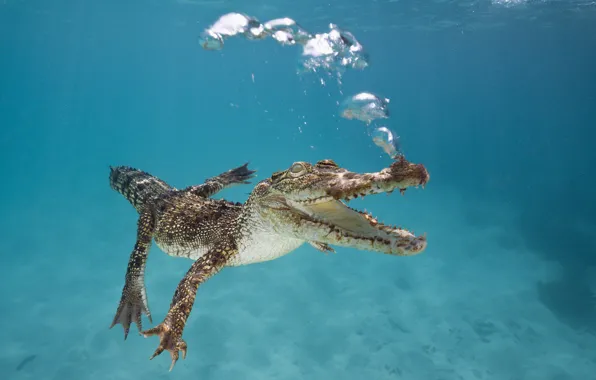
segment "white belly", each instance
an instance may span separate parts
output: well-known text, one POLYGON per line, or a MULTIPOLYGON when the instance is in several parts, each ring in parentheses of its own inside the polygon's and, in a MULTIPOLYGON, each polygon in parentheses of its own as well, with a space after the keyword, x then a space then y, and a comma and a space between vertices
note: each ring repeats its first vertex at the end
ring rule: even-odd
POLYGON ((268 261, 276 259, 287 254, 296 249, 304 243, 304 240, 286 237, 281 237, 280 235, 269 233, 264 231, 260 231, 249 238, 243 239, 239 247, 239 253, 228 262, 226 266, 237 266, 268 261))
MULTIPOLYGON (((264 230, 259 230, 247 238, 243 238, 238 247, 239 253, 232 258, 227 264, 227 266, 237 266, 268 261, 276 259, 289 253, 301 246, 306 241, 284 236, 264 230)), ((208 252, 209 248, 205 246, 201 247, 191 248, 187 246, 180 246, 175 244, 165 245, 155 240, 156 245, 163 251, 170 256, 187 258, 195 261, 208 252)))

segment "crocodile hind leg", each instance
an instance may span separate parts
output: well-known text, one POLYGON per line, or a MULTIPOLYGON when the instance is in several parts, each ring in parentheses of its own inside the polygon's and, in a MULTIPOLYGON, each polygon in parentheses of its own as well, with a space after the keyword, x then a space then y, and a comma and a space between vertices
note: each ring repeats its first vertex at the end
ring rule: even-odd
POLYGON ((137 233, 137 239, 132 253, 130 257, 125 278, 125 284, 123 288, 121 299, 116 313, 110 328, 118 324, 122 324, 124 331, 124 337, 127 338, 130 328, 132 322, 136 323, 140 332, 142 328, 141 314, 146 314, 151 323, 151 318, 144 281, 144 277, 146 262, 150 247, 155 226, 155 220, 149 208, 145 208, 141 213, 138 220, 137 233))
POLYGON ((235 244, 222 242, 195 261, 177 287, 171 303, 170 308, 163 322, 153 328, 140 332, 146 337, 157 335, 161 339, 158 347, 150 359, 152 359, 160 354, 165 350, 169 351, 172 359, 170 372, 179 358, 179 351, 182 351, 183 360, 186 356, 187 348, 186 342, 182 338, 183 331, 187 320, 191 312, 199 285, 218 272, 223 268, 228 260, 238 252, 235 244))
POLYGON ((229 187, 236 184, 249 184, 249 179, 253 178, 256 171, 248 169, 248 163, 245 164, 236 168, 232 169, 213 177, 207 179, 204 184, 191 186, 184 189, 181 191, 187 191, 199 196, 207 198, 214 195, 225 188, 229 187))

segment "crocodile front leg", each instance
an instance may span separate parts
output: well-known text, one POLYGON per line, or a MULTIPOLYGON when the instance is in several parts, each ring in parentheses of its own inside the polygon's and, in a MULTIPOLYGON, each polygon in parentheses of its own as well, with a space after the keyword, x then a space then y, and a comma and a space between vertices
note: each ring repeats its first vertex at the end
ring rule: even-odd
POLYGON ((213 177, 207 179, 204 184, 191 186, 184 189, 182 191, 190 192, 198 196, 207 198, 214 195, 225 188, 229 187, 236 184, 246 184, 250 183, 248 180, 254 177, 255 170, 248 170, 247 163, 239 167, 232 169, 213 177))
POLYGON ((145 268, 148 255, 155 226, 155 219, 150 209, 146 207, 142 210, 138 220, 137 233, 137 239, 132 253, 130 257, 125 278, 125 284, 123 289, 121 299, 116 314, 110 327, 111 328, 117 324, 121 324, 124 328, 124 337, 127 338, 129 331, 131 322, 135 322, 140 332, 142 329, 141 314, 146 314, 150 322, 152 321, 149 309, 144 279, 145 268))
POLYGON ((163 322, 156 327, 140 332, 146 337, 158 335, 160 339, 160 344, 150 359, 159 355, 165 350, 169 351, 171 355, 172 361, 170 368, 170 372, 179 358, 179 351, 182 351, 182 357, 186 358, 187 344, 182 338, 184 327, 193 307, 199 285, 221 270, 229 259, 233 256, 238 253, 237 248, 233 243, 221 242, 198 259, 193 264, 185 276, 180 282, 177 287, 171 303, 170 308, 163 322))

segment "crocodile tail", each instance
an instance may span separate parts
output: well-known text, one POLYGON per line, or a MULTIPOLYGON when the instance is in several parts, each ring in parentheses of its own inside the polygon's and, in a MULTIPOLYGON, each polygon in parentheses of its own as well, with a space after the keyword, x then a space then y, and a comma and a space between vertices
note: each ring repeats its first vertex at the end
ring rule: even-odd
POLYGON ((139 212, 149 199, 157 197, 171 190, 175 189, 158 178, 146 172, 127 166, 118 166, 114 167, 110 166, 110 187, 122 194, 139 212))

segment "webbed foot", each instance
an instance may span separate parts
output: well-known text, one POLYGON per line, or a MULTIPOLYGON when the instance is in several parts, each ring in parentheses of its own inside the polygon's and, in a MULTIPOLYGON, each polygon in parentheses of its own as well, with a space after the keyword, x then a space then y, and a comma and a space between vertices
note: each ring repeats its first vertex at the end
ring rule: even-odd
POLYGON ((138 284, 132 285, 127 281, 124 287, 119 305, 113 321, 110 327, 111 328, 120 323, 124 329, 124 338, 127 338, 130 328, 132 322, 136 323, 139 331, 139 333, 142 329, 142 322, 141 318, 142 314, 146 315, 150 322, 152 322, 151 316, 148 305, 144 284, 138 284))
POLYGON ((167 320, 153 328, 140 332, 145 337, 156 335, 160 337, 160 344, 154 353, 150 358, 150 360, 161 354, 165 350, 169 351, 172 359, 172 362, 169 371, 171 371, 179 358, 179 352, 182 351, 182 358, 185 360, 187 351, 187 343, 182 339, 181 334, 177 329, 171 327, 167 320))

